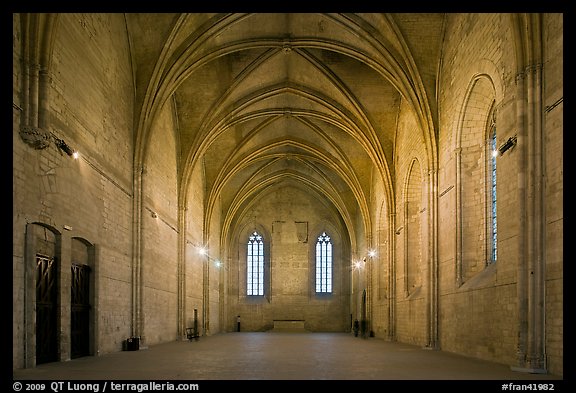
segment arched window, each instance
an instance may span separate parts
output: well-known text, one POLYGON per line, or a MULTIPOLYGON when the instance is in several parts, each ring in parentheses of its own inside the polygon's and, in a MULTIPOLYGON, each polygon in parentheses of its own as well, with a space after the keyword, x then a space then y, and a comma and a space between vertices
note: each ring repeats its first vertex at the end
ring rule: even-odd
POLYGON ((264 296, 264 244, 262 236, 255 231, 249 237, 247 248, 247 296, 264 296))
POLYGON ((490 131, 489 143, 492 151, 489 168, 489 178, 487 184, 489 189, 488 194, 490 195, 489 212, 489 221, 490 257, 488 260, 489 263, 494 263, 497 259, 497 192, 496 188, 497 182, 496 160, 498 153, 496 138, 496 128, 495 123, 492 123, 490 131))
POLYGON ((495 261, 496 257, 497 234, 496 211, 496 162, 498 158, 493 155, 496 148, 496 105, 494 84, 488 76, 481 76, 470 81, 469 91, 462 111, 461 128, 457 137, 456 163, 457 179, 455 203, 457 211, 456 234, 456 279, 458 286, 462 285, 495 261))
POLYGON ((315 289, 316 293, 332 293, 332 273, 333 269, 332 252, 332 245, 330 237, 324 232, 318 238, 316 245, 316 262, 315 289))

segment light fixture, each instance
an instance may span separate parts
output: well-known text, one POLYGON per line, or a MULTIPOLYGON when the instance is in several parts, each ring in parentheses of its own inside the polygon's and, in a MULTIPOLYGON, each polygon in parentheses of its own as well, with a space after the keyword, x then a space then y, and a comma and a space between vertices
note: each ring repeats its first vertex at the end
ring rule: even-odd
POLYGON ((367 256, 365 256, 360 259, 353 262, 353 268, 358 270, 364 268, 368 262, 371 262, 373 258, 377 255, 376 251, 371 249, 370 251, 369 249, 367 256), (367 259, 370 258, 370 260, 367 259))
POLYGON ((217 258, 215 258, 209 255, 208 250, 206 247, 202 246, 196 246, 198 254, 199 254, 206 257, 209 261, 213 261, 216 268, 220 268, 223 267, 223 263, 217 258))
POLYGON ((66 143, 64 140, 56 138, 53 139, 55 139, 55 143, 58 148, 63 151, 69 156, 73 156, 75 153, 73 149, 68 145, 66 143))
MULTIPOLYGON (((507 151, 512 148, 517 144, 517 138, 518 137, 514 136, 513 137, 509 137, 506 142, 501 145, 498 149, 498 155, 502 155, 507 151)), ((492 153, 495 154, 496 152, 492 153)))

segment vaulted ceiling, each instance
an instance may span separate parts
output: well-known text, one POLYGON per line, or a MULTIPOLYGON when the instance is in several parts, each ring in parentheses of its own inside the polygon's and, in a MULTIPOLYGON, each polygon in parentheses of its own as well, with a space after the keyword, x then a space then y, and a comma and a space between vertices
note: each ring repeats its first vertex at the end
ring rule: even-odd
POLYGON ((183 185, 196 165, 204 165, 207 212, 219 198, 225 217, 235 217, 249 204, 273 186, 287 182, 303 187, 331 204, 346 220, 356 214, 366 215, 373 176, 380 176, 386 187, 392 187, 397 120, 402 101, 413 111, 424 132, 433 135, 435 119, 435 85, 440 56, 444 14, 267 14, 163 14, 126 14, 137 89, 139 140, 143 145, 154 117, 167 102, 175 108, 180 175, 183 185))

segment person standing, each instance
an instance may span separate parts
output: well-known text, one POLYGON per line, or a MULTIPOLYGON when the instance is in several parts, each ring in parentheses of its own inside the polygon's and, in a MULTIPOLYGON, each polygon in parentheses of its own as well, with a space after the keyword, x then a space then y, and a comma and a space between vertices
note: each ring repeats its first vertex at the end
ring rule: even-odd
POLYGON ((240 332, 240 315, 238 315, 236 319, 237 325, 237 332, 240 332))

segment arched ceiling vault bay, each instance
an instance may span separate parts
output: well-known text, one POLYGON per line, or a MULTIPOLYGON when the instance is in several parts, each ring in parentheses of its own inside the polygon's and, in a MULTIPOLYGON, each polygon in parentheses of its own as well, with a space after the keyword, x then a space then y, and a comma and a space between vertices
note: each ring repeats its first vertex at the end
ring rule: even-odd
POLYGON ((295 184, 321 199, 341 217, 354 242, 354 220, 360 215, 366 234, 372 226, 369 205, 373 175, 380 177, 386 191, 385 199, 393 211, 393 184, 395 136, 401 101, 405 101, 419 123, 429 156, 428 166, 435 167, 434 105, 429 99, 434 96, 443 22, 442 14, 415 15, 411 14, 257 14, 127 14, 126 18, 132 49, 140 112, 136 145, 137 162, 144 156, 150 124, 165 104, 170 103, 174 109, 178 127, 180 195, 186 197, 192 172, 200 165, 205 177, 205 231, 209 226, 215 208, 222 209, 223 239, 251 204, 276 187, 295 184))

